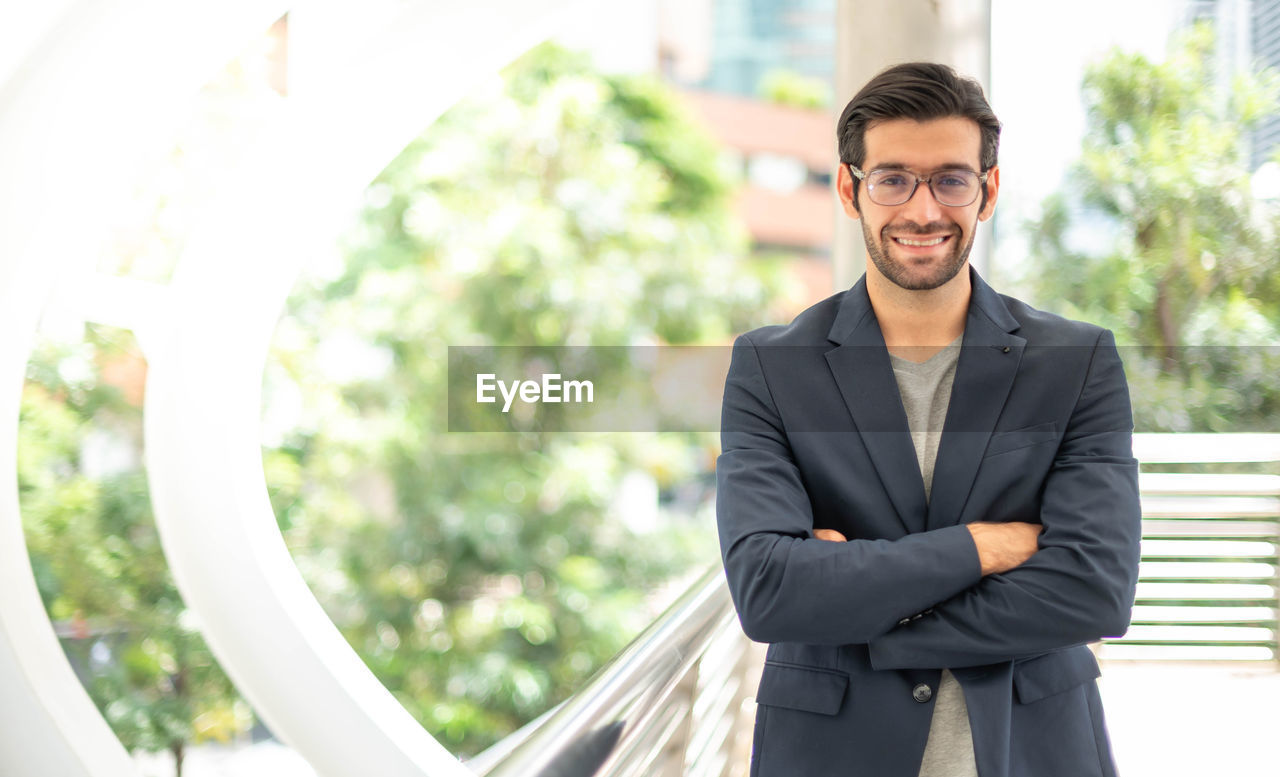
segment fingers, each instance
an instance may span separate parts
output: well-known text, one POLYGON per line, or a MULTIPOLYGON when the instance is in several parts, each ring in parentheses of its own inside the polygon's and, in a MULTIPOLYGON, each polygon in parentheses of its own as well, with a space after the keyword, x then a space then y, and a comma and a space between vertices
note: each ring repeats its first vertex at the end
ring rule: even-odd
POLYGON ((814 538, 827 541, 843 542, 848 540, 841 532, 831 529, 814 529, 814 538))

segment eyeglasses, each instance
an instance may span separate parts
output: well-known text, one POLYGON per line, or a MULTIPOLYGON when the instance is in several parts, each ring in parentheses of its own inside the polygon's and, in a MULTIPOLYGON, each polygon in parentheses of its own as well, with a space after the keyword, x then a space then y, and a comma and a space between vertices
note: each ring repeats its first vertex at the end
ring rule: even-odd
POLYGON ((966 169, 952 169, 936 171, 927 176, 922 177, 905 170, 895 169, 881 169, 864 172, 850 164, 849 169, 858 179, 866 181, 868 195, 874 203, 884 206, 894 206, 906 203, 913 197, 920 182, 925 182, 939 204, 950 207, 963 207, 972 204, 977 198, 988 177, 987 171, 980 174, 966 169))

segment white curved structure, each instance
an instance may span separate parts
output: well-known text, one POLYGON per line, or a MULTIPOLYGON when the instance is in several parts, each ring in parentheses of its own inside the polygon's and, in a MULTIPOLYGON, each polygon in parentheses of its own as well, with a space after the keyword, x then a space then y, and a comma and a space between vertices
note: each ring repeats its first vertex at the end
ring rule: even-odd
MULTIPOLYGON (((287 106, 225 181, 219 204, 203 217, 170 285, 154 286, 117 279, 86 300, 87 318, 134 329, 150 363, 146 410, 147 463, 156 517, 174 578, 223 666, 262 717, 324 775, 464 775, 469 773, 401 708, 352 652, 303 583, 277 531, 263 480, 258 436, 258 389, 272 327, 310 246, 325 246, 367 182, 405 145, 475 82, 543 38, 572 3, 561 0, 393 3, 371 24, 368 8, 340 2, 292 4, 247 0, 204 4, 84 0, 26 19, 0 18, 9 40, 23 41, 21 63, 0 61, 0 202, 0 409, 0 471, 15 472, 16 424, 23 374, 37 323, 55 287, 71 300, 93 269, 106 224, 103 206, 119 194, 142 151, 164 138, 202 82, 285 11, 290 12, 291 46, 299 61, 287 106)), ((0 487, 0 770, 7 777, 132 775, 132 763, 71 674, 37 594, 23 541, 14 477, 0 487)))

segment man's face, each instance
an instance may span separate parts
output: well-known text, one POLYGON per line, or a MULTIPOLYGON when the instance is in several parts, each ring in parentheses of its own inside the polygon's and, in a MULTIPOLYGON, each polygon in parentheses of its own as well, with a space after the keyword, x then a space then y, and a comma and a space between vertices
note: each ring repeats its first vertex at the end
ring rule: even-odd
MULTIPOLYGON (((839 191, 847 214, 861 221, 868 256, 875 271, 905 290, 925 290, 937 288, 954 279, 967 263, 978 221, 988 219, 993 212, 998 186, 998 167, 988 172, 987 201, 983 206, 981 194, 971 205, 956 207, 940 205, 923 181, 906 203, 887 207, 871 201, 865 183, 853 177, 843 164, 839 172, 839 191), (857 209, 852 204, 853 186, 859 186, 857 209)), ((965 169, 980 172, 980 133, 977 123, 964 117, 950 117, 922 122, 906 119, 886 120, 869 126, 864 135, 866 153, 862 171, 894 168, 925 177, 942 169, 965 169)))

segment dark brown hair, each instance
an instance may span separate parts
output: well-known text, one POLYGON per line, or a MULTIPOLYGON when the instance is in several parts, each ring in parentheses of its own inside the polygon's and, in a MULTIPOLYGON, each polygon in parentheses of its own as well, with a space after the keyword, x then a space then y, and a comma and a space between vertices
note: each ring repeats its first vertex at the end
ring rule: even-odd
MULTIPOLYGON (((921 122, 954 116, 972 119, 977 123, 981 134, 980 155, 981 171, 996 166, 1001 125, 984 96, 981 85, 974 79, 961 76, 951 67, 936 63, 914 62, 892 66, 875 75, 847 104, 837 124, 837 142, 840 162, 861 168, 865 159, 865 132, 870 125, 880 120, 909 119, 921 122)), ((853 204, 857 205, 857 189, 855 185, 853 204)), ((985 205, 987 191, 983 188, 983 201, 985 205)))

